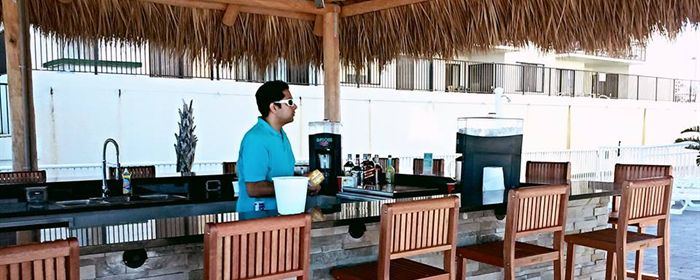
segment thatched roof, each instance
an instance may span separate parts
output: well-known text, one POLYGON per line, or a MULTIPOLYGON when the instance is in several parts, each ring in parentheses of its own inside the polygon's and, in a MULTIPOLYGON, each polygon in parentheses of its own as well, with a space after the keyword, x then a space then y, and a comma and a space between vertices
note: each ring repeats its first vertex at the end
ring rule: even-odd
MULTIPOLYGON (((588 51, 619 52, 628 48, 631 40, 645 42, 655 30, 674 37, 687 22, 696 27, 700 20, 700 0, 694 0, 477 0, 431 0, 425 2, 353 16, 340 18, 340 61, 353 65, 364 65, 368 61, 388 62, 401 54, 414 56, 451 58, 458 54, 500 45, 522 46, 530 42, 544 50, 567 51, 576 46, 588 51)), ((223 10, 178 7, 139 0, 74 0, 66 4, 56 0, 28 0, 31 22, 45 32, 71 39, 97 40, 102 39, 142 43, 147 42, 183 53, 201 54, 219 63, 228 63, 250 57, 260 66, 269 65, 282 58, 295 64, 308 63, 319 65, 322 61, 322 39, 313 34, 314 21, 241 13, 232 26, 222 25, 223 10)), ((362 1, 334 1, 342 6, 362 1)))

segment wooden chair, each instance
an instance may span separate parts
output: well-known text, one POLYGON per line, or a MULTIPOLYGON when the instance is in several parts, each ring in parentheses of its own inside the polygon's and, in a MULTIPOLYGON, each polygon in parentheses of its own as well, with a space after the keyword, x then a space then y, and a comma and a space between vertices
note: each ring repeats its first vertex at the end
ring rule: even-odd
POLYGON ((504 268, 503 279, 515 279, 515 268, 546 262, 554 262, 554 279, 561 279, 563 275, 563 239, 566 226, 566 216, 568 204, 569 185, 549 185, 514 189, 510 190, 508 196, 508 205, 504 240, 457 248, 457 279, 464 279, 466 263, 468 259, 504 268), (516 241, 519 238, 540 233, 553 233, 553 244, 552 248, 516 241))
POLYGON ((237 176, 237 163, 235 162, 223 162, 222 167, 223 165, 223 174, 232 174, 235 176, 237 176))
POLYGON ((65 240, 0 248, 0 279, 30 279, 39 280, 60 279, 77 280, 80 278, 79 273, 79 253, 78 242, 76 238, 70 238, 65 240))
POLYGON ((349 267, 331 269, 331 273, 335 279, 350 279, 357 280, 364 279, 454 279, 454 262, 456 242, 457 218, 459 207, 459 198, 454 196, 444 198, 383 204, 380 226, 379 249, 378 261, 349 267), (420 255, 442 251, 444 255, 444 270, 405 258, 420 255))
MULTIPOLYGON (((632 180, 650 178, 668 176, 672 176, 672 167, 669 165, 650 165, 628 164, 616 164, 614 172, 614 183, 621 185, 625 180, 632 180)), ((612 199, 612 208, 609 217, 608 222, 614 229, 617 225, 618 221, 620 201, 621 197, 615 195, 612 199)), ((635 251, 635 264, 634 271, 630 271, 629 275, 642 275, 643 262, 644 256, 643 250, 635 251)), ((634 224, 633 226, 637 227, 637 233, 643 233, 645 227, 651 226, 647 224, 634 224)), ((607 266, 611 266, 610 262, 607 266)))
MULTIPOLYGON (((672 177, 668 176, 661 178, 631 180, 623 183, 618 223, 616 229, 611 228, 566 236, 568 257, 567 264, 566 279, 573 280, 573 267, 575 259, 574 245, 579 245, 607 251, 608 262, 606 272, 606 279, 613 279, 613 275, 617 275, 617 279, 625 279, 629 274, 626 270, 626 257, 628 252, 642 250, 646 248, 658 247, 658 279, 669 280, 669 216, 672 182, 672 177), (655 235, 631 231, 627 231, 628 226, 638 224, 653 224, 657 224, 657 234, 655 235)), ((642 275, 634 275, 634 276, 642 279, 642 275)))
POLYGON ((0 172, 0 185, 21 184, 46 183, 46 173, 43 169, 38 171, 24 171, 4 172, 0 172))
POLYGON ((204 240, 204 272, 206 279, 212 280, 227 279, 285 279, 293 277, 300 279, 310 279, 310 239, 311 219, 308 214, 295 215, 222 223, 207 223, 204 240))
MULTIPOLYGON (((399 158, 392 158, 392 166, 394 167, 395 171, 395 173, 399 174, 399 158)), ((386 171, 388 158, 379 158, 379 163, 382 168, 382 170, 386 171)))
MULTIPOLYGON (((432 175, 437 176, 443 176, 444 172, 444 159, 433 159, 433 166, 432 175)), ((413 163, 413 174, 416 175, 422 175, 423 173, 423 159, 421 158, 414 158, 413 163)))
POLYGON ((570 183, 571 177, 571 170, 569 162, 550 162, 530 161, 526 161, 526 182, 530 183, 553 184, 566 184, 570 183))
MULTIPOLYGON (((123 174, 125 168, 128 169, 132 179, 145 178, 156 178, 156 170, 154 165, 147 165, 145 166, 121 166, 119 170, 119 174, 123 174)), ((110 179, 115 179, 116 171, 116 167, 109 167, 109 173, 110 179)))

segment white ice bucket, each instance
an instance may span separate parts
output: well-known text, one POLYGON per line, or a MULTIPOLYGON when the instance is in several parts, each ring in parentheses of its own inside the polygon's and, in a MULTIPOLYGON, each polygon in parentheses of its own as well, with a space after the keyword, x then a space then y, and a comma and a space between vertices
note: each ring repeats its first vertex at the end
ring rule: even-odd
POLYGON ((305 206, 308 182, 308 178, 301 176, 287 176, 283 177, 276 177, 272 178, 274 186, 278 212, 283 215, 303 213, 305 209, 305 206))

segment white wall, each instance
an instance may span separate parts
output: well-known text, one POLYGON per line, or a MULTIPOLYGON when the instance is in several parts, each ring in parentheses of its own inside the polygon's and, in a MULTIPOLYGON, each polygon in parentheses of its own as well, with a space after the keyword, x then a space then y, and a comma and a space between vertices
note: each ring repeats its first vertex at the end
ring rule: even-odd
MULTIPOLYGON (((34 78, 38 155, 40 164, 75 164, 100 162, 103 141, 110 136, 119 142, 123 163, 175 162, 173 143, 178 121, 177 109, 182 106, 182 100, 194 99, 195 132, 199 139, 195 161, 231 161, 237 159, 238 146, 243 135, 254 123, 258 114, 255 104, 254 93, 259 84, 228 81, 165 79, 141 76, 81 74, 35 71, 34 78)), ((361 153, 368 152, 385 155, 419 155, 425 152, 453 155, 455 147, 456 118, 466 116, 483 116, 492 110, 492 95, 463 94, 341 87, 341 108, 344 153, 361 153)), ((525 118, 524 151, 562 150, 566 148, 569 110, 571 105, 572 130, 571 149, 593 148, 603 145, 617 145, 619 140, 625 145, 641 144, 644 109, 646 108, 646 144, 670 144, 683 128, 696 124, 700 117, 700 105, 559 97, 510 95, 512 102, 504 105, 506 116, 525 118)), ((291 91, 300 104, 295 121, 286 127, 297 159, 307 159, 307 123, 323 118, 323 87, 292 86, 291 91)), ((0 159, 7 157, 8 145, 0 143, 0 159)))

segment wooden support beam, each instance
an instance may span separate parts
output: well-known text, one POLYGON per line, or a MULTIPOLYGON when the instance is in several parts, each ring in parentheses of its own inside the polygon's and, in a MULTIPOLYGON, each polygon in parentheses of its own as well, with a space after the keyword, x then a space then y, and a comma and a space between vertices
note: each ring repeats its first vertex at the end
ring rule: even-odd
MULTIPOLYGON (((261 8, 257 7, 243 6, 239 6, 239 13, 247 13, 273 16, 297 19, 308 21, 314 21, 315 17, 313 14, 287 11, 283 10, 261 8)), ((208 9, 226 11, 229 5, 220 3, 198 1, 196 0, 140 0, 142 1, 175 6, 191 8, 208 9)))
POLYGON ((425 2, 431 0, 372 0, 348 5, 342 7, 341 16, 344 17, 353 16, 382 10, 394 8, 402 6, 420 3, 425 2))
POLYGON ((2 9, 4 26, 7 70, 11 116, 12 150, 13 156, 13 171, 37 170, 36 140, 34 108, 31 75, 31 55, 29 47, 29 26, 27 0, 2 0, 2 9))
POLYGON ((311 1, 303 0, 286 0, 282 1, 278 0, 204 0, 201 2, 213 2, 227 4, 232 4, 244 6, 279 10, 292 12, 296 12, 321 15, 333 12, 337 13, 340 12, 340 7, 335 4, 329 4, 325 5, 325 8, 316 8, 315 4, 311 1))
POLYGON ((72 3, 72 0, 59 0, 59 2, 64 4, 68 4, 72 3))
POLYGON ((223 24, 229 26, 233 26, 237 18, 240 11, 240 6, 234 5, 228 5, 224 14, 222 21, 223 24))
POLYGON ((340 121, 340 72, 339 49, 338 22, 339 13, 328 13, 323 16, 323 59, 324 81, 324 118, 333 121, 340 121))
POLYGON ((322 37, 323 35, 324 23, 324 16, 322 15, 316 15, 313 32, 313 34, 319 37, 322 37))

